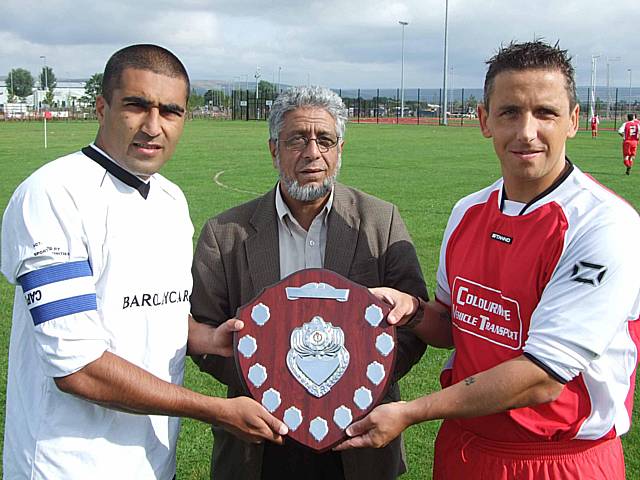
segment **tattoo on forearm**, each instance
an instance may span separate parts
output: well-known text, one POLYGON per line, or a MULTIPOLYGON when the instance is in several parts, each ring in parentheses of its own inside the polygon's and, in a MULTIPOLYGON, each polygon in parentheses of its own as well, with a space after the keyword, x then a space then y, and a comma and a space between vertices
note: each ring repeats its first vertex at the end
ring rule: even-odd
POLYGON ((475 378, 472 375, 464 380, 466 386, 468 386, 476 382, 475 378))

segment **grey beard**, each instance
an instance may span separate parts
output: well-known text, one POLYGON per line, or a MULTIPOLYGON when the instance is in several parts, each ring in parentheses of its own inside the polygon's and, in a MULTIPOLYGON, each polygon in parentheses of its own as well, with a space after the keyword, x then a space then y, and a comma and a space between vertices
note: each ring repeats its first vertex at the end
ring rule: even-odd
POLYGON ((321 185, 312 185, 314 184, 301 186, 298 181, 286 176, 285 176, 280 167, 279 153, 276 157, 276 163, 279 173, 280 182, 285 188, 290 197, 298 201, 305 202, 311 202, 324 197, 330 193, 335 183, 341 167, 341 154, 338 158, 338 162, 335 173, 331 176, 324 179, 321 185))
POLYGON ((324 197, 330 193, 336 179, 336 175, 324 179, 321 185, 307 185, 301 186, 297 181, 285 176, 280 172, 280 178, 281 184, 285 187, 290 197, 301 202, 310 202, 324 197))

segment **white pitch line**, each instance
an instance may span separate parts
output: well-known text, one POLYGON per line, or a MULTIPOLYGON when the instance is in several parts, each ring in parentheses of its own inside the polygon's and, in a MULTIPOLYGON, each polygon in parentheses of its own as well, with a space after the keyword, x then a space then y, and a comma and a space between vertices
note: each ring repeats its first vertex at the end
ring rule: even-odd
POLYGON ((261 193, 252 191, 240 189, 223 184, 219 179, 225 172, 223 169, 222 171, 220 171, 215 175, 213 179, 216 184, 222 188, 223 188, 234 191, 240 193, 245 193, 253 195, 261 195, 259 194, 261 193))

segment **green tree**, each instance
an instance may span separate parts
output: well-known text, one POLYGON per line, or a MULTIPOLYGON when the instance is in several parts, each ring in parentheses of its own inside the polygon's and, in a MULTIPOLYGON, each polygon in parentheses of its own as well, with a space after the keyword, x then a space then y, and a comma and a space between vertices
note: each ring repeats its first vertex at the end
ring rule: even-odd
POLYGON ((103 73, 96 73, 90 77, 90 79, 84 84, 85 92, 84 96, 80 98, 80 101, 93 107, 95 107, 96 103, 96 97, 102 94, 102 89, 103 73))
POLYGON ((277 89, 275 85, 262 79, 259 83, 259 97, 264 98, 264 97, 269 98, 275 98, 277 89))
POLYGON ((478 101, 474 95, 472 93, 466 100, 466 105, 470 108, 476 109, 478 104, 478 101))
POLYGON ((220 107, 221 106, 227 106, 229 103, 229 98, 223 90, 214 90, 210 89, 205 92, 204 97, 204 103, 207 105, 211 105, 220 107))
POLYGON ((205 103, 204 96, 197 93, 196 89, 192 89, 188 102, 188 111, 192 111, 197 108, 204 106, 205 103))
POLYGON ((44 104, 49 105, 47 106, 52 106, 54 102, 54 96, 53 89, 50 89, 46 91, 44 98, 44 104))
POLYGON ((28 70, 21 68, 16 68, 11 70, 8 76, 10 95, 19 97, 24 100, 24 98, 30 95, 34 86, 34 79, 32 75, 28 70))
POLYGON ((55 75, 50 65, 42 68, 39 78, 40 84, 40 90, 47 90, 52 91, 57 85, 57 80, 55 75))

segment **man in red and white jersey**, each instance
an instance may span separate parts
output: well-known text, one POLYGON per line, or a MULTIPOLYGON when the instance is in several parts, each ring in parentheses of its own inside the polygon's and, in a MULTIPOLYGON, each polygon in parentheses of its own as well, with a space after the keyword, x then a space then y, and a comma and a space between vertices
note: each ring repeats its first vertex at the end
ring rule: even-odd
POLYGON ((492 185, 457 202, 445 230, 437 276, 436 302, 425 303, 393 289, 375 289, 376 294, 395 306, 388 318, 389 323, 414 324, 416 332, 425 342, 456 347, 440 377, 443 389, 412 401, 381 405, 346 430, 350 438, 337 448, 384 445, 410 425, 428 420, 444 419, 435 444, 434 479, 545 479, 626 478, 620 438, 630 427, 640 333, 640 254, 627 248, 628 239, 640 236, 640 218, 632 207, 585 174, 566 157, 565 144, 578 130, 579 106, 576 101, 574 71, 565 50, 537 41, 503 47, 489 62, 483 103, 478 110, 482 134, 492 140, 501 165, 502 177, 492 185))
POLYGON ((637 149, 638 142, 640 139, 640 122, 635 118, 635 114, 629 113, 627 116, 628 120, 619 128, 618 132, 623 138, 623 161, 626 168, 626 175, 630 175, 630 172, 633 165, 637 149))
POLYGON ((591 119, 590 124, 591 126, 592 138, 597 137, 598 131, 598 126, 600 122, 597 114, 594 114, 591 119))

